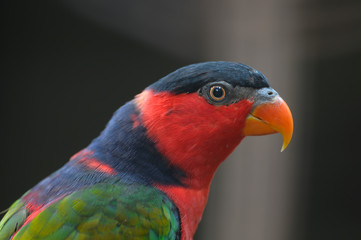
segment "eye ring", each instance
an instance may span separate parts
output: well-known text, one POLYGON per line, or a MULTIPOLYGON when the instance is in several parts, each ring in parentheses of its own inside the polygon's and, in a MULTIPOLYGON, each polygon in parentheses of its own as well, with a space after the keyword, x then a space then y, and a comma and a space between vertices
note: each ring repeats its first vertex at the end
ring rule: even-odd
POLYGON ((209 92, 210 96, 212 99, 213 100, 218 102, 223 100, 224 99, 226 95, 226 91, 225 91, 224 87, 223 87, 219 85, 215 85, 211 87, 209 92))

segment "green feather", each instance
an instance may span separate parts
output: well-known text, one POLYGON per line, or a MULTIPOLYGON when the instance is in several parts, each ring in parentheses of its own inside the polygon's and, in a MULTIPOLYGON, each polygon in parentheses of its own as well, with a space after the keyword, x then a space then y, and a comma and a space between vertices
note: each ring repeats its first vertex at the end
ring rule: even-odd
MULTIPOLYGON (((48 240, 57 239, 175 239, 180 227, 178 219, 177 209, 167 196, 154 188, 136 184, 130 185, 119 184, 115 185, 101 183, 75 192, 54 203, 41 212, 29 223, 21 228, 13 239, 15 240, 38 239, 48 240)), ((8 221, 18 219, 15 213, 4 221, 8 221)), ((11 211, 19 213, 18 208, 11 211)))
POLYGON ((27 212, 23 203, 20 199, 13 203, 3 218, 0 222, 0 240, 5 240, 9 239, 14 232, 24 223, 27 216, 27 212))

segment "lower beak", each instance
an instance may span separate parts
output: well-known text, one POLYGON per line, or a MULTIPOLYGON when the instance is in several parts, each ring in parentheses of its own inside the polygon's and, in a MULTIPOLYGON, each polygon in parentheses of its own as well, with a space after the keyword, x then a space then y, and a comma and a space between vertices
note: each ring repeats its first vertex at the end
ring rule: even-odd
POLYGON ((291 140, 293 132, 293 120, 291 112, 288 106, 284 100, 280 97, 276 97, 273 102, 268 102, 258 105, 249 115, 246 120, 245 126, 243 129, 243 136, 253 136, 271 134, 279 132, 283 137, 283 144, 281 152, 286 148, 291 140))

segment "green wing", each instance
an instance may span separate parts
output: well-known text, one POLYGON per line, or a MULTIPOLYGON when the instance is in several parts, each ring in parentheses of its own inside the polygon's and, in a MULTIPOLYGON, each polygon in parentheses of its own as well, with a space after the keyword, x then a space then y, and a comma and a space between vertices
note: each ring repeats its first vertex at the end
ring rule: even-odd
POLYGON ((148 187, 141 185, 114 185, 101 183, 76 192, 69 195, 49 206, 16 233, 13 240, 24 239, 42 239, 46 240, 55 239, 59 240, 62 239, 177 239, 180 227, 179 223, 177 210, 173 203, 162 193, 152 187, 148 187))

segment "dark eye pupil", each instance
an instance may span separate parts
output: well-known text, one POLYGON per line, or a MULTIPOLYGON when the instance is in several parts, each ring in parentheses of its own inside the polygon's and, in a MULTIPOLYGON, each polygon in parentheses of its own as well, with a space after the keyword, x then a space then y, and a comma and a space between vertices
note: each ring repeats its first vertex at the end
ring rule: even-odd
POLYGON ((220 87, 215 87, 213 90, 213 96, 217 98, 221 98, 222 97, 224 93, 222 88, 220 87))

